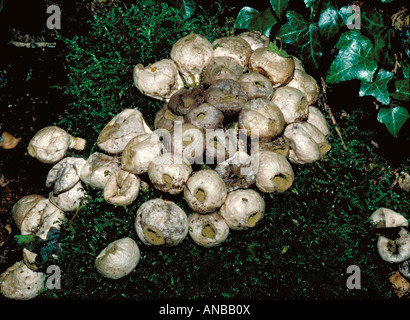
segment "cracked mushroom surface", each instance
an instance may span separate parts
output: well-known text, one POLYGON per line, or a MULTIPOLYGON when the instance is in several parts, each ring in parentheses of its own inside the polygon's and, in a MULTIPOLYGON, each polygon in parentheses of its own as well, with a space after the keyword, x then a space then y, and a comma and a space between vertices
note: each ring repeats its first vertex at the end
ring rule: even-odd
POLYGON ((214 49, 213 53, 214 57, 222 56, 226 56, 231 57, 238 61, 242 68, 243 72, 248 69, 249 60, 252 53, 251 45, 244 39, 240 37, 234 36, 228 36, 226 37, 219 38, 213 41, 212 45, 214 49))
POLYGON ((188 223, 187 216, 183 210, 175 203, 173 201, 157 198, 149 200, 141 205, 138 209, 135 222, 135 226, 138 237, 144 244, 152 246, 174 246, 179 244, 184 240, 188 233, 188 223))
POLYGON ((201 129, 205 132, 207 128, 208 129, 214 129, 221 128, 224 120, 224 116, 222 112, 218 109, 212 105, 207 103, 204 103, 191 110, 186 114, 185 118, 186 122, 190 123, 201 129))
POLYGON ((33 136, 28 145, 28 154, 41 162, 48 164, 54 164, 63 159, 68 149, 84 150, 86 143, 84 139, 72 136, 62 129, 56 126, 48 126, 41 129, 33 136))
POLYGON ((134 68, 133 74, 134 84, 137 89, 143 94, 156 99, 168 101, 169 99, 175 92, 184 87, 183 81, 179 74, 178 67, 174 61, 170 59, 164 59, 144 67, 142 64, 137 64, 134 68))
POLYGON ((110 177, 104 187, 103 195, 106 202, 118 206, 125 206, 131 204, 137 197, 139 193, 140 181, 139 177, 129 172, 120 169, 114 172, 110 177))
POLYGON ((227 195, 226 187, 224 182, 216 171, 211 169, 201 169, 201 170, 194 172, 187 181, 184 191, 184 199, 192 210, 198 213, 204 214, 205 213, 210 213, 218 210, 224 202, 227 195))
POLYGON ((105 277, 116 280, 124 277, 132 272, 138 264, 140 260, 140 251, 136 242, 132 238, 127 237, 119 239, 112 242, 99 253, 95 260, 95 265, 99 273, 105 277))
POLYGON ((218 212, 211 213, 206 215, 200 214, 194 212, 188 217, 189 233, 192 240, 197 244, 204 247, 209 248, 213 247, 218 246, 227 239, 230 230, 224 219, 222 217, 218 212))
POLYGON ((374 211, 370 217, 370 221, 373 226, 377 228, 387 228, 404 227, 408 227, 409 223, 409 221, 402 215, 388 208, 381 207, 374 211))
POLYGON ((120 169, 120 159, 116 157, 110 156, 99 152, 95 152, 90 155, 83 167, 80 173, 80 178, 83 183, 89 186, 94 188, 103 189, 107 182, 110 177, 115 171, 120 169))
POLYGON ((239 34, 238 37, 243 39, 247 41, 253 51, 260 48, 264 48, 269 46, 270 38, 258 31, 253 30, 251 31, 246 31, 239 34))
POLYGON ((13 220, 18 229, 21 230, 22 223, 25 217, 30 210, 40 201, 46 199, 43 195, 33 194, 29 195, 24 196, 17 201, 13 206, 11 214, 13 220))
POLYGON ((377 246, 380 257, 385 261, 391 263, 400 263, 410 259, 410 234, 405 228, 401 227, 397 237, 388 237, 380 235, 377 242, 377 246))
POLYGON ((221 215, 229 227, 230 228, 236 230, 243 230, 254 227, 264 216, 265 212, 265 202, 259 193, 251 189, 240 189, 228 193, 226 200, 220 210, 221 215))
POLYGON ((176 63, 177 66, 188 86, 195 87, 201 82, 201 77, 203 70, 210 62, 214 53, 212 45, 205 37, 199 34, 192 33, 180 39, 172 45, 170 56, 172 60, 176 63))
POLYGON ((268 78, 259 73, 255 72, 249 72, 242 74, 239 80, 244 90, 247 95, 249 100, 260 98, 264 98, 270 100, 274 94, 274 90, 272 85, 268 78))
POLYGON ((315 104, 319 97, 319 87, 315 79, 304 71, 298 68, 294 72, 293 77, 287 85, 294 88, 298 89, 306 94, 307 100, 309 106, 315 104))
POLYGON ((273 95, 271 101, 282 111, 286 125, 297 121, 302 121, 307 119, 309 114, 309 110, 306 96, 303 92, 298 89, 288 86, 284 86, 276 89, 273 95))
POLYGON ((325 116, 317 107, 313 106, 309 106, 309 112, 308 117, 306 121, 311 124, 315 126, 317 128, 323 133, 326 138, 329 137, 330 133, 329 126, 328 124, 325 116))
POLYGON ((100 133, 97 139, 97 144, 100 149, 108 154, 115 155, 121 153, 131 139, 139 135, 152 132, 146 123, 141 112, 136 109, 125 109, 110 120, 100 133))
POLYGON ((205 92, 205 101, 218 109, 227 115, 233 115, 237 114, 241 111, 244 104, 248 101, 248 97, 246 94, 239 81, 228 79, 215 81, 205 92))
POLYGON ((83 186, 81 181, 78 181, 72 188, 66 191, 60 193, 56 195, 52 192, 49 193, 49 200, 57 207, 63 211, 68 212, 72 211, 76 211, 82 204, 85 200, 87 194, 83 186))
POLYGON ((72 157, 68 157, 63 159, 53 166, 47 175, 46 182, 46 186, 49 188, 53 188, 53 193, 58 194, 67 191, 80 181, 80 173, 83 167, 86 162, 86 160, 82 158, 72 157))

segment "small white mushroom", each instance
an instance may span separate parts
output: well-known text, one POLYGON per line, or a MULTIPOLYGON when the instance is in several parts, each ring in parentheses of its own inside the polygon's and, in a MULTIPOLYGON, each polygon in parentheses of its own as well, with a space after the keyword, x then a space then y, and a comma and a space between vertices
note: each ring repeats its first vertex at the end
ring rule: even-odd
POLYGON ((72 188, 76 184, 80 181, 80 173, 83 167, 86 162, 86 160, 82 158, 72 157, 68 157, 63 159, 54 165, 48 173, 46 180, 46 186, 49 188, 53 187, 53 193, 58 194, 64 192, 72 188))
POLYGON ((105 201, 111 204, 119 206, 125 206, 131 204, 137 197, 139 193, 140 181, 139 177, 134 174, 123 170, 117 170, 111 175, 106 184, 104 188, 103 194, 105 201))
POLYGON ((271 100, 282 112, 285 120, 285 124, 289 124, 298 121, 306 120, 308 118, 309 110, 306 95, 301 91, 295 88, 288 86, 284 86, 276 89, 271 100))
POLYGON ((202 169, 192 174, 186 183, 186 187, 184 190, 184 198, 193 211, 201 214, 214 212, 220 208, 226 199, 227 193, 226 187, 224 182, 216 171, 211 169, 202 169))
POLYGON ((318 100, 319 96, 319 87, 315 79, 304 71, 299 68, 294 71, 293 77, 287 85, 298 89, 306 94, 307 98, 308 105, 312 105, 318 100))
POLYGON ((215 130, 206 130, 205 137, 205 147, 206 163, 209 164, 220 163, 233 156, 237 150, 237 141, 236 137, 231 130, 227 130, 223 128, 219 128, 215 130))
POLYGON ((309 106, 309 114, 307 120, 307 122, 313 125, 319 129, 324 135, 325 137, 329 137, 330 133, 329 126, 325 116, 317 107, 313 106, 309 106))
POLYGON ((247 31, 241 33, 237 36, 247 41, 253 51, 260 48, 264 48, 269 46, 270 39, 266 36, 260 32, 252 30, 253 31, 247 31))
POLYGON ((170 131, 172 130, 175 121, 184 122, 184 118, 185 117, 176 115, 170 111, 166 104, 157 112, 154 122, 154 125, 155 129, 164 129, 170 131))
POLYGON ((401 228, 398 234, 398 237, 393 239, 382 235, 379 236, 377 244, 378 251, 382 259, 390 263, 399 263, 403 262, 408 259, 410 259, 410 234, 405 228, 401 228))
POLYGON ((218 246, 227 239, 230 231, 228 226, 225 221, 219 213, 220 212, 214 212, 206 215, 195 213, 191 214, 188 218, 189 232, 191 239, 197 244, 204 247, 209 248, 213 247, 218 246))
POLYGON ((204 132, 208 129, 216 129, 222 127, 223 123, 224 117, 223 113, 218 109, 212 105, 207 103, 203 103, 194 109, 190 110, 185 117, 186 122, 188 122, 203 130, 204 132))
POLYGON ((188 233, 188 223, 187 216, 183 210, 175 203, 171 201, 158 198, 149 200, 141 205, 138 209, 135 222, 135 226, 138 237, 144 244, 152 246, 175 246, 182 242, 186 237, 188 233))
POLYGON ((140 260, 140 251, 136 242, 132 238, 126 237, 112 242, 100 252, 95 261, 95 265, 99 273, 103 275, 104 277, 112 279, 119 279, 131 273, 137 266, 140 260))
POLYGON ((200 84, 203 69, 208 65, 213 55, 213 48, 211 43, 204 36, 193 33, 178 40, 172 47, 170 55, 172 60, 175 62, 188 85, 194 87, 200 84))
POLYGON ((204 69, 203 74, 202 83, 209 86, 219 80, 226 80, 228 79, 237 81, 241 76, 243 72, 242 66, 240 64, 236 59, 228 56, 218 56, 212 58, 208 66, 204 69))
POLYGON ((245 71, 248 69, 249 59, 252 53, 251 45, 244 39, 240 37, 232 36, 226 36, 228 37, 217 38, 212 44, 214 50, 214 54, 213 52, 214 57, 222 56, 226 56, 231 57, 237 60, 241 66, 243 71, 245 71))
POLYGON ((219 212, 229 227, 230 228, 236 230, 243 230, 254 227, 264 216, 265 212, 265 202, 259 193, 251 189, 243 189, 229 192, 225 202, 219 212))
POLYGON ((243 73, 239 80, 245 92, 250 100, 258 98, 262 98, 270 100, 272 98, 274 91, 272 84, 268 78, 261 74, 257 72, 246 72, 248 73, 243 73))
POLYGON ((4 271, 0 276, 0 291, 5 298, 16 300, 28 300, 32 299, 36 297, 41 293, 45 286, 46 276, 44 273, 31 270, 25 265, 24 261, 18 261, 4 271))
POLYGON ((272 151, 261 151, 259 154, 259 165, 255 183, 257 187, 261 192, 270 193, 277 192, 281 193, 287 190, 293 183, 295 175, 292 167, 288 161, 284 156, 272 151))
POLYGON ((49 200, 57 207, 61 210, 65 212, 76 211, 85 201, 87 194, 83 186, 81 181, 78 181, 72 188, 57 195, 52 192, 49 193, 49 200))
POLYGON ((56 126, 47 126, 38 131, 29 142, 28 147, 28 154, 42 162, 48 164, 54 164, 63 159, 68 149, 84 150, 86 143, 84 139, 72 136, 62 129, 56 126))
POLYGON ((110 156, 99 152, 95 152, 90 155, 82 169, 80 173, 80 178, 82 182, 89 186, 94 188, 103 189, 105 185, 110 177, 115 171, 120 169, 120 162, 119 158, 110 156))
MULTIPOLYGON (((176 154, 180 154, 187 159, 190 164, 195 163, 202 163, 203 155, 205 148, 204 134, 202 130, 194 125, 190 123, 183 123, 175 122, 173 129, 170 133, 171 143, 171 149, 170 151, 176 154)), ((163 143, 167 144, 166 137, 163 143)))
POLYGON ((97 144, 100 149, 105 152, 113 155, 121 153, 131 139, 139 135, 152 132, 146 123, 141 112, 136 109, 125 109, 110 120, 100 133, 97 140, 97 144))
POLYGON ((148 172, 149 178, 154 187, 159 190, 165 192, 172 194, 178 194, 182 192, 189 177, 192 172, 192 168, 190 163, 186 159, 181 156, 175 155, 174 153, 168 152, 154 158, 149 167, 148 172))
POLYGON ((392 210, 387 208, 381 207, 374 211, 370 217, 370 222, 374 227, 379 228, 385 228, 404 227, 408 227, 409 223, 409 221, 402 215, 392 210))
POLYGON ((183 81, 179 73, 178 67, 174 61, 170 59, 164 59, 144 67, 142 64, 137 64, 134 68, 133 77, 135 86, 142 94, 156 99, 168 101, 169 99, 175 92, 184 87, 183 81))
POLYGON ((46 199, 43 195, 33 194, 29 195, 24 196, 17 201, 13 206, 12 210, 11 215, 15 224, 20 231, 21 229, 22 223, 25 217, 30 210, 40 201, 46 199))
POLYGON ((155 132, 140 135, 133 138, 129 142, 124 149, 121 158, 121 167, 122 169, 138 175, 141 174, 146 173, 151 162, 156 156, 161 155, 164 151, 164 146, 160 139, 160 135, 155 132))

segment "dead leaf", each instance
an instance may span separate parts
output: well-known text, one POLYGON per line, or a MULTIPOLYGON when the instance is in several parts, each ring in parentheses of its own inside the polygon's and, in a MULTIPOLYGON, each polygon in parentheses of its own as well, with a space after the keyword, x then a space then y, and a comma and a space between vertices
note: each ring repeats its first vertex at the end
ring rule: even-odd
POLYGON ((22 138, 16 138, 7 132, 3 132, 3 133, 0 139, 0 147, 2 147, 5 149, 11 149, 15 148, 21 139, 22 138))
POLYGON ((405 172, 401 172, 399 177, 398 180, 399 187, 407 192, 409 192, 410 190, 410 176, 409 174, 405 172))
POLYGON ((401 275, 399 271, 395 271, 389 279, 395 292, 399 299, 400 298, 406 297, 409 298, 410 296, 410 283, 401 275))

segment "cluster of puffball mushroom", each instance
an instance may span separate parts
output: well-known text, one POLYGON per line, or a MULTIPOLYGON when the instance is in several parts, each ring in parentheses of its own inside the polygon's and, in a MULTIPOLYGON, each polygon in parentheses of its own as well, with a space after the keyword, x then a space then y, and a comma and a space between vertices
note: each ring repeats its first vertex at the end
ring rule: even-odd
MULTIPOLYGON (((178 40, 171 49, 170 57, 146 66, 139 64, 135 65, 133 77, 136 88, 145 95, 164 101, 164 106, 156 115, 153 131, 146 123, 141 112, 136 109, 125 109, 111 119, 100 133, 97 140, 98 150, 85 159, 66 155, 69 149, 84 150, 86 143, 84 139, 72 136, 57 126, 45 127, 35 134, 28 146, 29 155, 52 166, 45 183, 51 190, 48 196, 28 195, 19 200, 13 207, 12 216, 22 234, 46 237, 51 227, 60 228, 66 212, 76 211, 87 202, 87 187, 102 189, 105 200, 112 205, 123 206, 131 204, 138 196, 140 188, 147 184, 141 178, 146 177, 152 186, 163 193, 164 197, 151 199, 142 204, 136 212, 135 228, 139 241, 148 246, 176 246, 189 235, 196 244, 209 248, 219 245, 227 239, 230 230, 245 230, 255 226, 265 215, 265 203, 261 193, 285 192, 292 184, 295 176, 291 163, 302 164, 320 161, 330 148, 328 124, 322 112, 315 105, 319 95, 319 88, 313 77, 306 73, 300 60, 293 56, 282 55, 269 50, 269 39, 258 32, 252 31, 217 39, 212 43, 199 34, 191 34, 178 40), (187 213, 173 201, 165 198, 167 194, 172 195, 181 194, 192 212, 187 213), (204 160, 213 166, 194 168, 204 160)), ((24 250, 22 259, 0 276, 0 291, 6 298, 29 299, 35 297, 44 286, 45 275, 36 268, 34 253, 24 250)), ((137 243, 132 238, 122 238, 111 243, 96 257, 95 266, 104 277, 115 279, 128 275, 139 263, 140 253, 137 243)))

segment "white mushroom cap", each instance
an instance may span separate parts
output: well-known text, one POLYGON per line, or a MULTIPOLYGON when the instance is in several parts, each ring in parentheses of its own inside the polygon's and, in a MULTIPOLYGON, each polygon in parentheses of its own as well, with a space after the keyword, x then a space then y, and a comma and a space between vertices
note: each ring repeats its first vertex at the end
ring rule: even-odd
POLYGON ((125 109, 115 116, 109 122, 100 133, 97 140, 97 144, 100 149, 105 152, 113 155, 121 153, 131 139, 139 135, 152 132, 146 123, 141 112, 136 109, 125 109))
POLYGON ((260 191, 268 193, 277 192, 281 193, 287 190, 293 184, 294 178, 294 172, 292 167, 288 161, 284 156, 272 151, 261 151, 259 154, 259 166, 258 171, 256 175, 256 179, 255 183, 257 187, 260 191))
POLYGON ((231 57, 237 60, 241 66, 244 72, 248 69, 249 59, 252 53, 251 45, 244 39, 240 37, 232 36, 225 37, 219 38, 213 41, 212 46, 214 49, 214 54, 213 52, 214 57, 222 56, 226 56, 231 57))
POLYGON ((251 47, 252 51, 253 51, 260 48, 268 47, 269 46, 270 38, 258 31, 253 30, 251 31, 247 31, 239 34, 238 37, 242 38, 242 39, 246 40, 251 47))
POLYGON ((80 178, 82 182, 94 188, 103 189, 108 180, 112 174, 116 171, 120 169, 119 165, 120 160, 116 157, 110 156, 99 152, 95 152, 90 155, 82 169, 80 173, 80 178))
POLYGON ((269 100, 272 98, 274 91, 272 84, 268 78, 261 74, 257 72, 247 72, 242 74, 239 80, 241 84, 249 99, 249 100, 259 98, 264 98, 269 100))
POLYGON ((237 150, 237 141, 236 137, 231 130, 227 130, 222 128, 219 128, 215 130, 206 130, 205 139, 205 147, 206 163, 209 164, 220 163, 233 156, 237 150))
POLYGON ((237 81, 241 76, 243 72, 243 69, 239 62, 234 58, 227 56, 217 56, 213 57, 207 67, 204 69, 203 74, 202 83, 206 85, 211 85, 219 80, 224 80, 229 79, 237 81))
POLYGON ((313 125, 319 129, 324 135, 327 138, 330 134, 329 126, 328 124, 325 116, 317 107, 313 106, 309 106, 309 114, 307 120, 307 122, 313 125))
POLYGON ((229 227, 230 228, 236 230, 243 230, 254 227, 264 216, 265 212, 265 202, 259 193, 251 189, 240 189, 228 193, 226 200, 220 210, 221 215, 229 227))
POLYGON ((0 291, 4 297, 9 299, 20 300, 27 300, 32 299, 38 296, 45 287, 45 282, 46 276, 44 273, 31 270, 25 264, 23 260, 17 262, 8 268, 6 270, 0 277, 0 291))
POLYGON ((125 206, 131 204, 137 197, 139 193, 140 181, 139 177, 129 172, 122 170, 116 170, 110 177, 105 185, 103 195, 105 200, 109 203, 115 205, 121 206, 125 206))
POLYGON ((131 273, 137 266, 140 260, 140 251, 138 245, 133 239, 127 237, 112 242, 100 252, 95 261, 95 265, 99 273, 103 275, 104 277, 112 279, 119 279, 131 273))
POLYGON ((383 227, 383 228, 404 227, 408 227, 409 223, 409 221, 402 215, 392 210, 387 208, 381 207, 374 211, 370 217, 370 221, 372 225, 378 228, 383 227))
POLYGON ((189 177, 192 172, 192 168, 190 163, 186 159, 182 157, 178 157, 173 153, 169 152, 158 156, 154 158, 149 167, 148 172, 149 178, 154 187, 159 190, 165 192, 172 194, 178 194, 182 192, 189 177))
POLYGON ((46 164, 54 164, 61 160, 65 155, 67 150, 70 149, 83 150, 86 143, 84 139, 73 137, 64 130, 56 126, 47 126, 38 131, 29 142, 28 149, 28 154, 46 164))
POLYGON ((180 154, 188 160, 191 164, 195 162, 200 163, 202 162, 205 145, 204 138, 204 134, 202 130, 194 125, 190 123, 185 123, 175 122, 174 126, 170 134, 172 140, 171 145, 171 151, 176 154, 180 154))
POLYGON ((398 238, 394 239, 390 239, 385 236, 379 236, 377 244, 378 251, 382 259, 390 263, 400 263, 410 258, 410 233, 406 229, 402 228, 400 229, 398 238))
POLYGON ((283 86, 276 89, 271 100, 276 105, 277 105, 282 112, 286 123, 287 125, 296 121, 306 120, 308 116, 309 112, 306 95, 298 89, 291 87, 287 86, 283 86))
POLYGON ((140 240, 147 245, 156 245, 175 246, 182 242, 188 234, 188 223, 187 216, 183 210, 178 205, 171 201, 158 198, 147 201, 140 206, 137 212, 135 223, 136 232, 140 240))
POLYGON ((204 36, 193 33, 178 40, 172 47, 170 55, 171 59, 175 62, 188 85, 191 86, 196 86, 200 84, 203 69, 208 65, 213 56, 213 48, 210 42, 204 36))
POLYGON ((21 226, 24 219, 28 212, 40 201, 46 199, 44 196, 36 194, 30 194, 32 195, 28 195, 24 196, 17 201, 14 205, 11 213, 13 220, 15 223, 18 229, 21 230, 21 226))
POLYGON ((202 169, 192 174, 188 180, 184 192, 184 198, 193 211, 200 213, 210 213, 219 209, 225 201, 227 194, 226 186, 224 182, 216 171, 211 169, 202 169))
POLYGON ((49 195, 49 200, 57 207, 64 212, 68 212, 77 210, 85 200, 87 194, 83 186, 81 180, 70 189, 56 195, 51 191, 49 195))
POLYGON ((312 105, 318 100, 319 94, 319 87, 316 80, 311 76, 304 71, 300 69, 295 69, 292 80, 286 85, 293 87, 298 89, 306 94, 307 98, 308 105, 312 105))
POLYGON ((137 174, 142 174, 147 172, 150 164, 153 159, 164 152, 164 146, 160 139, 159 135, 155 133, 147 133, 135 137, 129 141, 124 150, 122 154, 121 161, 121 168, 132 173, 137 174))
POLYGON ((83 167, 86 162, 86 160, 82 158, 72 157, 68 157, 63 159, 53 166, 49 172, 47 176, 46 182, 46 186, 50 188, 53 187, 53 192, 56 194, 67 191, 80 181, 80 173, 83 167))
POLYGON ((225 221, 219 213, 220 212, 214 212, 206 215, 195 213, 191 214, 188 218, 189 232, 191 239, 197 244, 201 246, 209 248, 214 247, 219 245, 226 240, 229 234, 229 227, 225 221))
POLYGON ((170 59, 163 59, 151 65, 151 64, 145 67, 141 64, 137 64, 134 68, 133 77, 135 86, 142 94, 157 99, 167 101, 175 92, 184 87, 183 81, 179 74, 178 68, 175 62, 170 59))

